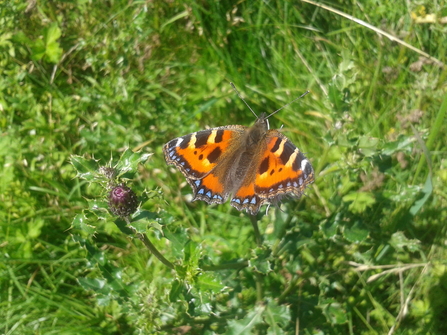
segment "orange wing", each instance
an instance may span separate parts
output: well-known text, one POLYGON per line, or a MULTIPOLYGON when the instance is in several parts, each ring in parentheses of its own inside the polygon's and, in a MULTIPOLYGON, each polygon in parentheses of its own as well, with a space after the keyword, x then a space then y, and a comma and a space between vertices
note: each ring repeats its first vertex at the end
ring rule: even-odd
POLYGON ((228 197, 228 193, 225 189, 224 180, 211 172, 222 162, 223 157, 227 157, 229 148, 233 148, 235 143, 241 135, 245 131, 246 127, 240 126, 225 126, 201 131, 171 140, 163 147, 166 163, 175 165, 183 174, 193 189, 194 193, 194 200, 200 199, 210 203, 224 203, 228 197))
POLYGON ((300 197, 303 193, 307 185, 314 181, 314 172, 310 163, 307 159, 291 141, 285 136, 276 130, 269 130, 265 139, 266 145, 259 157, 254 174, 247 175, 247 179, 238 190, 231 201, 231 204, 239 210, 245 209, 253 215, 257 213, 262 205, 266 203, 278 203, 282 196, 290 194, 300 197))
POLYGON ((310 162, 296 146, 282 134, 276 130, 272 130, 268 132, 267 143, 267 149, 261 159, 256 176, 255 185, 255 191, 261 198, 270 200, 281 194, 291 193, 298 197, 302 195, 307 185, 314 181, 314 171, 310 162))

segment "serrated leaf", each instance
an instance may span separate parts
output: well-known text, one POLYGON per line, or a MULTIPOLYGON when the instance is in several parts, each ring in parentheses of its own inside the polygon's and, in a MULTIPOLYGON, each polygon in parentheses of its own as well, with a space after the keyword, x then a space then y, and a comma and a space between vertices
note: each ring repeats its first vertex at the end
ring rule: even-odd
POLYGON ((149 224, 150 223, 145 220, 137 220, 139 221, 135 221, 131 222, 130 226, 136 230, 136 232, 137 232, 142 234, 147 232, 147 228, 149 224))
POLYGON ((157 213, 152 212, 144 210, 140 210, 133 214, 133 217, 130 225, 135 228, 136 231, 140 233, 146 233, 148 229, 148 226, 152 224, 158 217, 157 213))
POLYGON ((330 238, 334 237, 337 233, 337 228, 339 224, 339 221, 336 214, 335 218, 326 220, 321 224, 320 228, 326 238, 330 238))
MULTIPOLYGON (((14 42, 30 45, 32 44, 32 40, 28 38, 23 31, 19 31, 12 35, 12 41, 14 42)), ((9 34, 3 34, 1 38, 2 40, 9 39, 7 38, 11 35, 9 34)))
POLYGON ((366 240, 369 234, 369 231, 362 226, 359 222, 356 222, 353 226, 349 228, 345 228, 343 234, 345 238, 349 241, 354 243, 358 243, 362 242, 366 240))
POLYGON ((28 225, 28 230, 27 237, 33 239, 39 237, 41 233, 41 228, 42 228, 44 224, 44 220, 35 218, 37 219, 30 221, 28 225))
POLYGON ((327 320, 329 322, 332 324, 343 324, 347 322, 347 318, 345 309, 339 304, 339 303, 336 302, 327 304, 323 305, 320 305, 327 320))
POLYGON ((191 240, 188 240, 184 247, 184 260, 187 265, 190 269, 195 269, 198 267, 198 263, 201 255, 201 246, 195 242, 191 240))
POLYGON ((345 202, 352 202, 349 206, 349 210, 354 213, 358 214, 364 212, 367 208, 371 206, 376 202, 375 198, 373 194, 369 192, 351 192, 343 197, 342 200, 345 202))
POLYGON ((114 222, 120 231, 127 235, 134 235, 135 232, 127 225, 127 222, 120 218, 117 218, 114 222))
POLYGON ((241 335, 250 334, 252 329, 258 324, 262 323, 262 314, 264 310, 264 306, 256 306, 254 310, 248 313, 243 319, 239 320, 233 320, 228 322, 228 326, 226 334, 231 335, 241 335))
POLYGON ((142 220, 146 220, 150 222, 155 221, 158 219, 159 219, 159 217, 158 213, 152 212, 145 210, 139 210, 132 215, 132 220, 135 221, 142 220))
POLYGON ((140 163, 145 163, 152 154, 137 152, 136 153, 129 149, 126 149, 115 166, 115 167, 119 172, 117 177, 121 177, 127 173, 131 179, 131 175, 135 173, 140 163))
POLYGON ((268 334, 277 335, 284 334, 283 328, 289 323, 291 318, 290 313, 288 306, 282 305, 278 306, 276 302, 272 300, 267 305, 263 315, 265 321, 269 326, 268 330, 268 334))
POLYGON ((392 236, 389 242, 389 243, 396 251, 400 251, 400 252, 404 251, 405 246, 411 252, 419 251, 420 249, 420 241, 416 239, 409 239, 405 236, 403 232, 397 232, 392 235, 392 236))
POLYGON ((197 283, 199 286, 201 291, 210 291, 214 293, 220 293, 225 286, 212 274, 210 273, 202 273, 197 276, 197 283))
POLYGON ((72 222, 72 226, 77 229, 79 229, 91 235, 96 233, 96 227, 93 227, 95 226, 89 224, 89 219, 83 214, 77 214, 73 220, 72 222))
POLYGON ((178 280, 174 280, 172 284, 171 289, 169 293, 169 299, 171 302, 175 302, 181 298, 182 293, 183 293, 185 288, 183 283, 178 280))
POLYGON ((260 248, 255 248, 252 253, 253 255, 251 259, 249 261, 249 266, 253 267, 254 270, 258 272, 263 274, 267 274, 272 271, 271 267, 270 256, 270 251, 266 249, 260 248))
POLYGON ((182 257, 183 255, 183 249, 185 245, 188 241, 188 238, 185 230, 180 228, 175 231, 176 232, 172 232, 167 228, 163 229, 164 235, 172 244, 172 250, 175 256, 178 257, 182 257))
POLYGON ((104 218, 106 213, 108 213, 108 204, 106 201, 98 199, 87 199, 88 209, 94 213, 96 215, 101 218, 104 218))
POLYGON ((106 280, 102 279, 94 278, 78 278, 78 281, 81 286, 86 290, 91 290, 97 293, 106 294, 110 292, 110 291, 107 287, 106 282, 107 284, 106 280))
POLYGON ((392 201, 402 203, 409 202, 413 201, 421 190, 421 187, 418 185, 401 185, 399 189, 394 191, 386 190, 382 193, 383 196, 392 201))
POLYGON ((45 31, 45 44, 47 45, 57 41, 61 36, 61 31, 57 24, 57 23, 54 22, 50 24, 50 25, 45 31))
POLYGON ((93 159, 85 159, 85 158, 81 156, 76 156, 74 155, 70 157, 70 161, 74 168, 76 169, 78 177, 86 180, 91 181, 94 179, 95 175, 98 165, 97 166, 97 161, 93 159))
POLYGON ((97 298, 97 302, 98 306, 109 306, 112 300, 114 300, 114 298, 112 296, 108 295, 98 295, 97 298))

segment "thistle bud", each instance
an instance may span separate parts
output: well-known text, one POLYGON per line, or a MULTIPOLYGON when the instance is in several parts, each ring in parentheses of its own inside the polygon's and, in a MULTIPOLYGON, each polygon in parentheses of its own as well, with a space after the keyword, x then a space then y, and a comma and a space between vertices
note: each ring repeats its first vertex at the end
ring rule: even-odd
POLYGON ((111 180, 116 177, 116 172, 114 168, 103 166, 102 165, 99 169, 99 173, 103 174, 105 177, 111 180))
POLYGON ((136 194, 128 187, 123 184, 113 187, 109 194, 108 199, 108 203, 110 211, 115 215, 122 217, 126 217, 129 216, 135 212, 138 206, 138 200, 136 194))

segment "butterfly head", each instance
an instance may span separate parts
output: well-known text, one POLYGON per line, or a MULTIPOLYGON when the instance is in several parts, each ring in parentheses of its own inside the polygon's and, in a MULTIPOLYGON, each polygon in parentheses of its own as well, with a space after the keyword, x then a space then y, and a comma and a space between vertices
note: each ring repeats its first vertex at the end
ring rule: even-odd
POLYGON ((271 116, 275 114, 297 100, 301 98, 309 93, 309 91, 307 91, 297 98, 288 103, 275 111, 268 115, 264 114, 266 113, 262 113, 260 114, 262 115, 258 116, 243 98, 238 91, 233 83, 230 83, 230 84, 240 98, 254 115, 257 119, 255 126, 261 127, 266 130, 269 130, 269 124, 267 119, 271 116))
POLYGON ((261 129, 268 130, 269 128, 269 123, 267 118, 268 118, 265 113, 261 113, 259 116, 255 116, 257 117, 256 123, 255 124, 263 128, 261 129))

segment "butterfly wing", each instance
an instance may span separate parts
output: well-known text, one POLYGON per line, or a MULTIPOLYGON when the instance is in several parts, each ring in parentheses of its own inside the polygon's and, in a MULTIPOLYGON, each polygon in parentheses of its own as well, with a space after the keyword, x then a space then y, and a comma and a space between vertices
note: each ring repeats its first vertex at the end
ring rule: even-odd
POLYGON ((250 213, 254 215, 259 211, 260 206, 266 203, 278 203, 283 195, 290 194, 301 197, 307 185, 314 181, 314 171, 311 164, 295 145, 285 136, 277 130, 269 130, 266 135, 264 146, 260 149, 260 154, 252 173, 247 174, 246 178, 232 199, 231 204, 239 210, 245 209, 250 213))
MULTIPOLYGON (((209 203, 224 203, 228 197, 230 190, 226 189, 223 174, 219 173, 217 174, 213 173, 219 165, 230 162, 229 155, 238 144, 238 140, 247 128, 242 126, 226 126, 224 127, 212 128, 187 135, 172 140, 165 145, 163 149, 165 157, 167 163, 175 165, 183 174, 193 189, 194 193, 194 200, 203 200, 209 203)), ((217 170, 223 171, 223 168, 217 170)))

